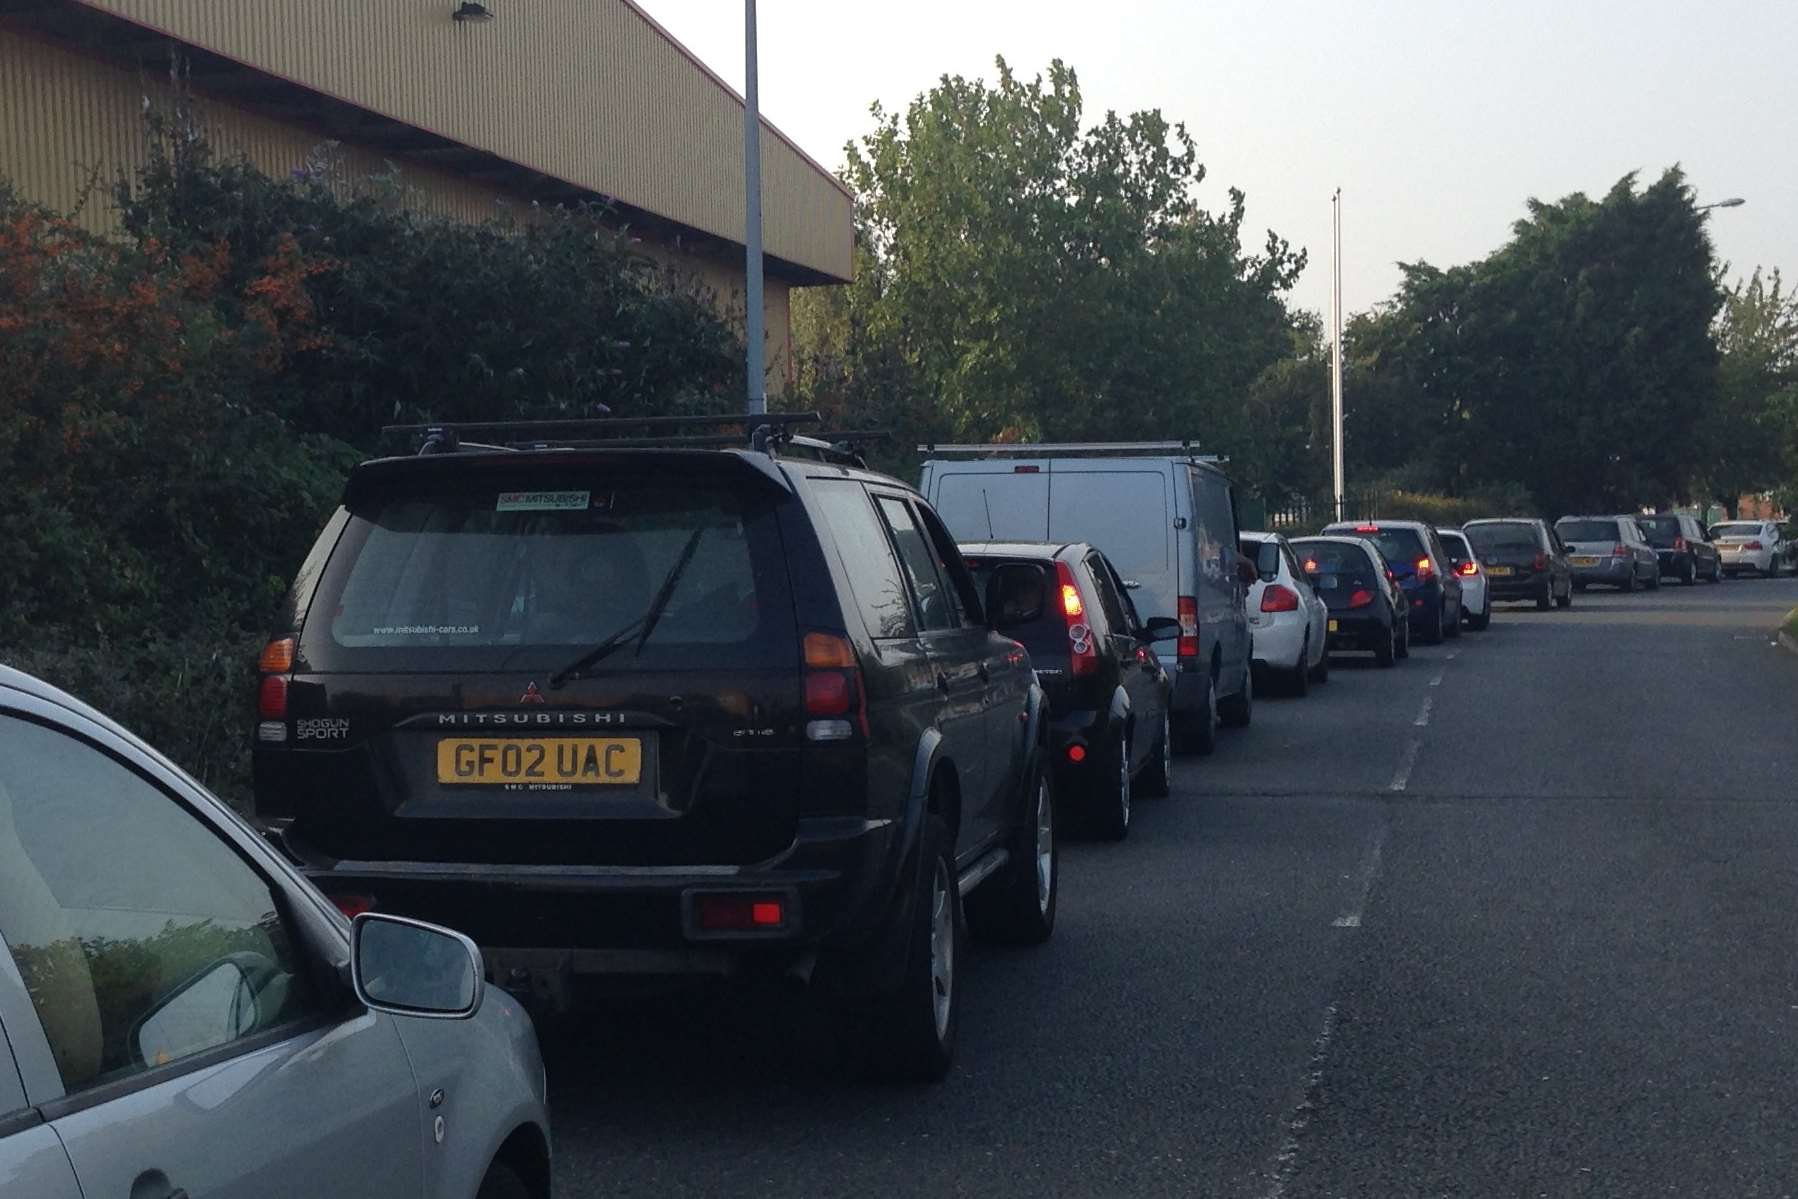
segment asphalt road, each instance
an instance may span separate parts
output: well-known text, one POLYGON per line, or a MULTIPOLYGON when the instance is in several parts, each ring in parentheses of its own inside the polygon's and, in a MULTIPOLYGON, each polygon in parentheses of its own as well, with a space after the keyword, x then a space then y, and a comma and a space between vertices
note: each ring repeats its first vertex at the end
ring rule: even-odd
POLYGON ((1798 602, 1798 582, 1747 579, 1629 596, 1590 591, 1565 612, 1501 606, 1490 631, 1415 652, 1394 671, 1344 661, 1308 700, 1261 700, 1251 730, 1227 735, 1216 758, 1178 760, 1175 796, 1141 803, 1127 843, 1066 847, 1058 934, 1041 950, 976 950, 966 971, 957 1069, 937 1088, 890 1089, 845 1080, 812 1030, 816 1016, 803 995, 771 990, 618 1010, 548 1035, 559 1196, 1245 1196, 1782 1196, 1798 1187, 1798 656, 1772 646, 1769 630, 1798 602))

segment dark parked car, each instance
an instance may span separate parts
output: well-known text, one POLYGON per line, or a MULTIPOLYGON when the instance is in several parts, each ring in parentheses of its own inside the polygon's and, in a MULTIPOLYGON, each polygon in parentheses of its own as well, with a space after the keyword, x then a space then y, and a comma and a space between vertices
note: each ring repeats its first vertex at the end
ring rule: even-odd
POLYGON ((1327 649, 1330 653, 1371 651, 1381 667, 1390 667, 1410 653, 1410 603, 1382 554, 1371 541, 1353 536, 1322 536, 1292 540, 1291 546, 1309 580, 1328 608, 1327 649))
POLYGON ((1690 586, 1698 578, 1720 583, 1724 575, 1720 555, 1702 523, 1694 516, 1675 513, 1660 513, 1636 517, 1636 523, 1656 550, 1661 576, 1676 578, 1690 586))
POLYGON ((1172 774, 1171 680, 1151 644, 1178 636, 1178 620, 1158 617, 1146 626, 1138 618, 1125 583, 1102 554, 1087 544, 985 542, 962 544, 968 565, 983 588, 1003 569, 1016 566, 1036 572, 1037 619, 1007 628, 1025 647, 1050 705, 1050 759, 1055 765, 1055 791, 1063 813, 1077 813, 1096 834, 1110 841, 1124 838, 1130 828, 1132 792, 1153 797, 1168 795, 1172 774))
POLYGON ((1461 635, 1463 611, 1463 588, 1451 564, 1451 557, 1433 527, 1421 522, 1392 520, 1333 523, 1322 531, 1326 535, 1344 535, 1365 538, 1379 549, 1408 600, 1412 635, 1429 645, 1461 635))
POLYGON ((1566 549, 1554 531, 1543 520, 1528 518, 1494 518, 1468 522, 1462 529, 1484 565, 1492 597, 1501 601, 1534 600, 1543 611, 1552 605, 1571 607, 1574 586, 1566 549))
POLYGON ((806 977, 842 996, 851 1039, 870 1071, 890 1077, 939 1078, 948 1068, 957 1026, 963 912, 975 933, 1027 944, 1050 936, 1056 911, 1056 842, 1045 746, 1047 706, 1023 646, 1002 630, 1038 619, 1024 599, 1039 571, 997 571, 983 597, 940 521, 915 490, 790 427, 800 418, 762 417, 752 436, 545 445, 562 427, 479 426, 522 449, 462 445, 472 427, 435 429, 420 456, 369 461, 353 471, 263 657, 254 766, 256 814, 337 903, 432 918, 469 933, 482 947, 499 983, 565 1008, 581 990, 753 973, 806 977))

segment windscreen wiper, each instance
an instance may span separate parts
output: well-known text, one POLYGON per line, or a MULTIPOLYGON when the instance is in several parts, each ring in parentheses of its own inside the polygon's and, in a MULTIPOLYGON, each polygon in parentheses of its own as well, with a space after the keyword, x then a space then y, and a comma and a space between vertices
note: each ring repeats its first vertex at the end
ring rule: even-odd
POLYGON ((703 525, 689 538, 677 560, 657 591, 645 613, 616 630, 572 662, 551 675, 548 682, 551 689, 558 689, 616 651, 634 633, 638 633, 635 650, 638 654, 661 618, 678 584, 680 578, 693 557, 704 530, 703 525))

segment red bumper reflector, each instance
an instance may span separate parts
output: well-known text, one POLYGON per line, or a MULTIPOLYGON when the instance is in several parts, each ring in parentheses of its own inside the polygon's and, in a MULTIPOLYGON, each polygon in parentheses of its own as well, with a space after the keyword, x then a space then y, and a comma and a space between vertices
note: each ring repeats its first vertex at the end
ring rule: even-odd
POLYGON ((784 927, 786 920, 784 901, 777 896, 733 895, 708 895, 699 897, 696 904, 699 927, 704 931, 718 932, 772 930, 784 927))
POLYGON ((1087 749, 1082 745, 1078 744, 1074 744, 1067 748, 1066 755, 1069 761, 1077 764, 1083 762, 1087 756, 1087 749))

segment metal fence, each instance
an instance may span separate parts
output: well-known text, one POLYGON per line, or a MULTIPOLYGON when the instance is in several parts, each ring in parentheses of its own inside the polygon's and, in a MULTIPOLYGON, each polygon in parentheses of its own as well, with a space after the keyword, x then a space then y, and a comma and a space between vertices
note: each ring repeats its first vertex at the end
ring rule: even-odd
POLYGON ((1264 530, 1292 535, 1315 532, 1334 521, 1372 519, 1382 511, 1383 494, 1378 491, 1346 494, 1339 505, 1331 498, 1315 499, 1301 499, 1278 506, 1263 506, 1264 522, 1261 526, 1264 530))

